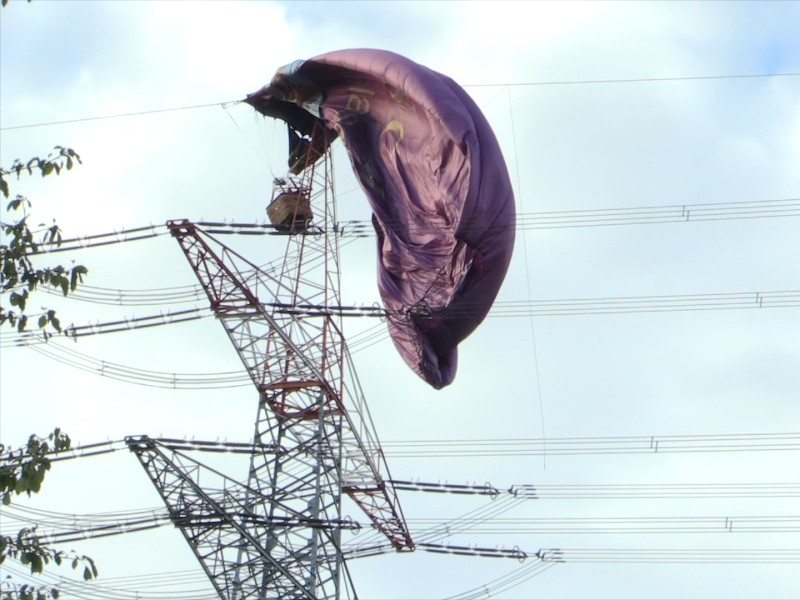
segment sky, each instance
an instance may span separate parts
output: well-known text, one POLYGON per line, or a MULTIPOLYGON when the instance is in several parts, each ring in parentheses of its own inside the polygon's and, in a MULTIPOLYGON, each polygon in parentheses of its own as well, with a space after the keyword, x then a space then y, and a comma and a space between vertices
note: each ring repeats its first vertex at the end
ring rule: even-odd
MULTIPOLYGON (((419 553, 353 559, 349 565, 359 599, 373 600, 484 597, 514 599, 797 598, 800 592, 797 564, 758 560, 758 552, 798 552, 798 402, 800 350, 798 199, 800 195, 800 3, 257 2, 11 2, 0 14, 0 164, 45 155, 57 144, 75 148, 84 164, 59 178, 15 180, 11 190, 31 198, 35 222, 57 221, 67 238, 162 224, 170 218, 262 223, 273 177, 285 174, 285 132, 237 101, 266 84, 279 66, 340 48, 371 47, 392 50, 453 78, 473 96, 494 129, 508 164, 520 217, 566 212, 570 223, 590 211, 709 204, 743 203, 794 200, 786 216, 583 227, 518 228, 514 257, 496 305, 577 299, 741 293, 763 294, 763 308, 564 315, 495 312, 460 346, 458 375, 453 385, 436 392, 409 371, 385 335, 353 356, 394 479, 461 484, 568 486, 682 485, 679 498, 538 498, 503 509, 503 500, 401 491, 399 499, 413 535, 477 510, 488 519, 441 542, 494 548, 563 549, 568 560, 536 571, 535 562, 419 553), (682 448, 743 434, 786 434, 774 448, 757 452, 740 444, 729 451, 557 454, 559 439, 655 439, 692 435, 682 448), (543 440, 545 451, 487 456, 480 441, 543 440), (700 484, 770 488, 764 496, 697 498, 700 484), (646 549, 702 557, 699 561, 634 562, 646 549), (628 562, 579 562, 581 551, 597 556, 607 551, 627 552, 628 562), (442 440, 454 440, 474 452, 436 453, 442 440), (771 307, 777 292, 795 292, 787 307, 771 307), (715 76, 767 73, 796 75, 722 79, 715 76), (400 442, 416 442, 418 457, 398 451, 400 442), (741 563, 718 561, 727 552, 739 552, 741 563), (139 116, 87 119, 142 112, 139 116), (514 587, 497 582, 514 576, 514 587)), ((14 333, 6 330, 0 338, 0 440, 9 447, 23 444, 29 434, 61 427, 80 445, 138 435, 249 441, 258 397, 250 386, 227 389, 164 389, 115 380, 13 344, 14 333)), ((174 373, 218 373, 242 369, 219 323, 203 320, 53 343, 86 357, 144 370, 174 373)), ((188 597, 180 582, 213 596, 179 531, 167 527, 70 545, 96 559, 107 598, 136 586, 144 597, 188 597)), ((160 499, 133 454, 120 452, 56 463, 38 497, 13 501, 19 507, 80 515, 161 508, 160 499)), ((175 240, 165 236, 54 256, 89 267, 88 290, 165 290, 197 283, 175 240)), ((342 250, 343 303, 376 303, 374 238, 351 240, 342 250)), ((110 306, 48 295, 41 298, 75 326, 145 316, 196 306, 110 306)), ((341 219, 369 219, 369 210, 340 144, 333 154, 341 219)), ((281 255, 280 241, 231 237, 225 240, 258 263, 281 255)), ((347 339, 361 340, 376 323, 346 322, 347 339)), ((0 532, 19 526, 7 511, 0 514, 0 532)), ((359 519, 357 506, 345 504, 345 513, 359 519)))

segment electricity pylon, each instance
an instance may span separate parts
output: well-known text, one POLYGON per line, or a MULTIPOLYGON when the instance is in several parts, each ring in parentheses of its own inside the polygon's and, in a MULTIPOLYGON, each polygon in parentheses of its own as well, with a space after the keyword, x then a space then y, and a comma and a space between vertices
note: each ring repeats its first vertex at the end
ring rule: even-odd
POLYGON ((360 386, 352 368, 342 328, 337 218, 330 151, 320 157, 310 155, 299 175, 276 180, 270 217, 279 216, 276 237, 288 244, 282 262, 261 268, 213 238, 213 228, 202 229, 187 220, 168 223, 207 295, 211 305, 258 390, 258 407, 252 444, 225 445, 228 451, 249 453, 249 472, 245 481, 194 457, 197 452, 220 450, 211 444, 194 444, 143 437, 128 438, 129 448, 137 455, 167 505, 173 523, 181 530, 221 598, 228 600, 356 597, 341 548, 341 531, 359 526, 342 516, 342 498, 347 495, 364 511, 374 529, 381 532, 396 551, 414 550, 360 386))

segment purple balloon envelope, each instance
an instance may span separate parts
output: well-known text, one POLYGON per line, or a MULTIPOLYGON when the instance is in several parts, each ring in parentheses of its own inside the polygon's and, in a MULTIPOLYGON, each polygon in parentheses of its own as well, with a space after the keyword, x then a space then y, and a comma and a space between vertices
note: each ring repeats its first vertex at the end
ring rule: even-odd
POLYGON ((281 68, 271 83, 246 99, 261 113, 286 120, 290 131, 290 164, 319 144, 312 139, 314 124, 321 122, 343 141, 357 177, 372 207, 379 252, 378 285, 388 316, 388 327, 395 345, 407 364, 437 390, 453 382, 457 367, 457 345, 475 330, 486 316, 503 282, 512 255, 515 233, 515 206, 509 175, 498 143, 483 114, 466 92, 451 79, 396 54, 382 50, 356 49, 328 53, 281 68))

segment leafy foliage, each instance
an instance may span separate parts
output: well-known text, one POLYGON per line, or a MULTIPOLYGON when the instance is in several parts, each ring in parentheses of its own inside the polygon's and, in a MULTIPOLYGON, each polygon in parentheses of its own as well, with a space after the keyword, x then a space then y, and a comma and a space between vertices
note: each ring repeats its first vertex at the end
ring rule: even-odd
MULTIPOLYGON (((21 332, 26 328, 29 318, 25 311, 32 293, 41 285, 50 286, 60 290, 65 296, 74 291, 88 271, 83 265, 76 265, 70 268, 60 265, 44 268, 36 268, 31 258, 44 246, 59 246, 62 240, 61 229, 54 223, 37 234, 32 231, 28 223, 30 201, 22 195, 16 195, 6 206, 7 213, 22 211, 22 217, 10 223, 2 222, 2 231, 8 240, 0 245, 0 295, 8 295, 9 311, 0 304, 0 326, 7 322, 21 332)), ((9 169, 0 168, 0 191, 7 200, 11 194, 8 180, 10 176, 32 175, 38 171, 43 178, 52 174, 60 175, 63 170, 70 170, 82 160, 74 150, 57 145, 52 153, 46 158, 34 157, 26 162, 16 159, 9 169)), ((37 318, 39 328, 51 327, 61 333, 61 324, 54 311, 45 309, 37 318)))
MULTIPOLYGON (((46 229, 37 240, 27 223, 30 200, 18 194, 7 205, 7 212, 23 210, 23 217, 14 223, 2 223, 2 232, 11 239, 8 244, 0 243, 0 298, 9 291, 9 304, 20 312, 7 311, 0 305, 0 327, 7 321, 21 332, 25 329, 28 319, 25 310, 30 294, 41 284, 60 288, 65 295, 74 290, 87 272, 86 268, 80 265, 67 269, 62 266, 40 269, 35 268, 29 256, 36 253, 41 245, 61 244, 61 231, 55 223, 46 229)), ((18 450, 6 452, 6 447, 0 443, 0 491, 3 505, 9 505, 13 494, 36 493, 40 490, 46 473, 50 468, 49 454, 69 449, 71 444, 70 437, 57 428, 45 438, 31 435, 26 446, 18 450)), ((73 569, 83 568, 83 580, 94 579, 98 574, 94 561, 89 557, 52 548, 42 541, 34 528, 22 528, 15 536, 0 535, 0 565, 9 557, 31 567, 31 574, 41 573, 49 562, 60 565, 68 561, 73 569)), ((32 175, 37 169, 43 177, 53 174, 59 175, 63 169, 70 170, 82 159, 71 149, 56 145, 55 152, 42 159, 37 156, 24 163, 17 158, 9 169, 0 167, 0 192, 6 200, 11 196, 7 176, 16 174, 18 180, 21 174, 32 175)), ((61 596, 58 587, 17 584, 8 576, 0 584, 0 600, 56 600, 61 596)), ((54 311, 47 309, 38 319, 38 326, 44 329, 48 324, 58 331, 62 329, 54 311)), ((2 7, 6 7, 8 0, 0 0, 2 7)))
POLYGON ((51 599, 56 600, 60 598, 60 591, 56 588, 50 588, 46 586, 35 587, 28 584, 16 585, 9 575, 4 582, 0 583, 0 600, 47 600, 51 599))
MULTIPOLYGON (((1 4, 3 8, 4 7, 8 4, 9 0, 2 0, 1 4)), ((27 0, 29 4, 32 0, 27 0)), ((5 600, 5 598, 1 599, 4 600, 5 600)))
POLYGON ((14 536, 0 536, 0 565, 4 562, 7 557, 18 560, 21 564, 29 566, 32 574, 42 573, 46 564, 52 562, 56 565, 70 564, 73 569, 83 568, 83 580, 90 580, 96 577, 98 573, 95 563, 90 557, 79 555, 73 551, 67 552, 49 547, 37 534, 35 528, 23 528, 14 536))
MULTIPOLYGON (((46 473, 51 467, 50 455, 70 449, 71 441, 68 435, 57 428, 46 437, 31 435, 26 445, 16 450, 8 451, 0 443, 0 492, 3 506, 10 504, 14 494, 25 494, 30 495, 40 491, 46 473)), ((83 569, 83 580, 90 580, 98 576, 98 572, 95 563, 90 557, 52 548, 37 535, 35 527, 21 529, 15 536, 0 535, 0 565, 8 558, 18 560, 21 564, 29 566, 31 574, 42 573, 46 565, 52 563, 56 565, 70 564, 73 569, 83 569)), ((17 585, 9 579, 1 583, 0 600, 45 600, 49 598, 58 599, 59 589, 45 586, 17 585)))
POLYGON ((70 449, 71 441, 68 435, 57 428, 45 438, 34 435, 30 436, 25 447, 7 453, 4 445, 0 444, 0 494, 2 494, 2 505, 9 505, 13 494, 20 494, 25 493, 29 496, 40 491, 46 473, 52 464, 48 455, 70 449))

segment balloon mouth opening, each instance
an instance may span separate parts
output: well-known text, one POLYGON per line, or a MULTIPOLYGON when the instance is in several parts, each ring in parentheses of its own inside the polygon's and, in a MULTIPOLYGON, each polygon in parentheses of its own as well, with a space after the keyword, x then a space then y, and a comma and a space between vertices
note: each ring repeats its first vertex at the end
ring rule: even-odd
POLYGON ((423 319, 414 319, 414 325, 417 330, 418 339, 421 344, 421 353, 419 367, 422 377, 433 387, 438 390, 453 382, 457 368, 457 348, 449 327, 443 321, 433 318, 425 318, 423 319))

